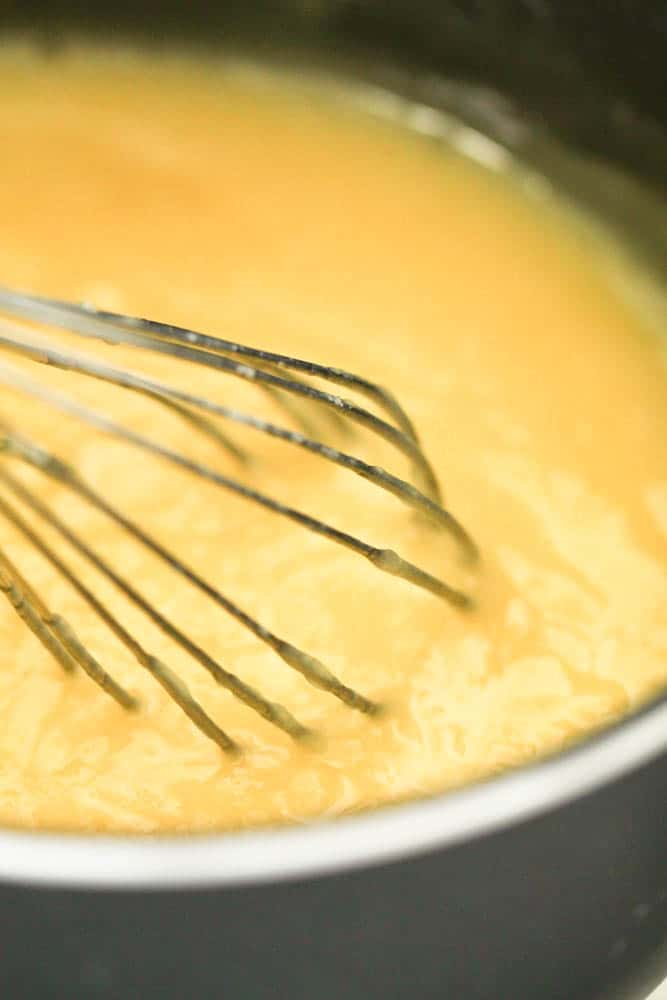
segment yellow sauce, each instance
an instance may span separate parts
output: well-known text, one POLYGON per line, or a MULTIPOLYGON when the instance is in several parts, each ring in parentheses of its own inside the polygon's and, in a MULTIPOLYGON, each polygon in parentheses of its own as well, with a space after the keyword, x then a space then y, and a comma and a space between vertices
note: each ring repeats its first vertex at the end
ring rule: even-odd
MULTIPOLYGON (((347 683, 387 706, 384 716, 372 721, 312 687, 234 621, 82 501, 15 462, 10 467, 221 664, 283 704, 323 737, 319 747, 299 746, 235 700, 83 561, 60 543, 58 550, 148 649, 177 671, 206 709, 245 749, 235 760, 204 738, 51 567, 1 518, 0 543, 54 610, 66 616, 102 663, 143 701, 140 714, 125 713, 84 677, 65 676, 4 600, 0 605, 0 821, 6 825, 104 831, 185 831, 239 827, 333 815, 459 785, 549 752, 632 709, 667 681, 667 381, 661 344, 615 287, 591 243, 552 208, 525 197, 508 181, 403 130, 303 94, 277 77, 247 79, 223 67, 180 58, 73 50, 46 59, 16 45, 0 55, 0 284, 178 323, 254 345, 352 369, 393 389, 414 420, 452 508, 483 550, 478 611, 464 615, 305 530, 2 388, 0 417, 77 465, 85 478, 215 585, 274 631, 320 658, 347 683)), ((389 546, 448 580, 457 574, 450 552, 430 529, 392 498, 344 471, 254 433, 226 427, 257 458, 247 482, 380 546, 389 546)), ((239 472, 225 454, 148 399, 70 375, 23 364, 32 375, 231 475, 239 472)), ((105 357, 284 423, 282 412, 251 387, 222 375, 111 347, 105 357)), ((401 457, 360 431, 335 444, 404 476, 409 472, 401 457)))

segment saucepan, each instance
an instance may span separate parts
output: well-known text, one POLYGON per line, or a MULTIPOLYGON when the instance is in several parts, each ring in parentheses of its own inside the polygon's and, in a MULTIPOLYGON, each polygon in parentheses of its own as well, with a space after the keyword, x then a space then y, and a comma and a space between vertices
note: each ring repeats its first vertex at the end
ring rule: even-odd
MULTIPOLYGON (((140 998, 367 1000, 411 997, 462 1000, 589 1000, 643 996, 667 970, 667 694, 634 714, 558 755, 466 789, 333 821, 252 832, 183 837, 100 837, 0 830, 0 993, 3 997, 140 998)), ((2 6, 0 31, 28 33, 47 48, 74 34, 153 45, 176 43, 240 51, 256 57, 319 65, 349 81, 456 114, 458 120, 508 146, 529 168, 555 173, 562 190, 575 199, 581 195, 661 280, 667 260, 667 76, 667 12, 663 0, 560 0, 265 0, 111 3, 20 0, 2 6)))

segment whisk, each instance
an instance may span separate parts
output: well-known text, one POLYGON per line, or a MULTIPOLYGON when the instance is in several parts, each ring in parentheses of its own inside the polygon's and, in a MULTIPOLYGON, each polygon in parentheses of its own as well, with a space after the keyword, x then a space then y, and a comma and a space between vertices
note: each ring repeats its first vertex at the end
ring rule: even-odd
MULTIPOLYGON (((438 481, 405 410, 388 390, 352 372, 252 347, 172 325, 96 309, 90 306, 0 288, 0 351, 144 395, 188 423, 195 433, 211 438, 242 468, 250 456, 220 427, 224 421, 243 425, 342 467, 387 492, 454 539, 464 560, 473 565, 478 558, 477 547, 467 532, 443 504, 438 481), (94 342, 126 346, 167 356, 172 361, 200 365, 253 384, 277 403, 291 426, 283 426, 84 353, 63 345, 58 329, 94 342), (410 478, 406 480, 319 440, 312 422, 299 405, 300 399, 329 416, 332 426, 355 424, 380 437, 409 460, 410 478), (355 393, 364 399, 364 406, 330 391, 332 385, 355 393), (328 384, 328 389, 317 388, 312 379, 328 384)), ((169 666, 145 649, 140 641, 79 577, 60 554, 23 515, 26 507, 113 584, 120 592, 236 697, 296 740, 311 734, 283 705, 271 701, 223 665, 149 601, 65 520, 8 469, 12 459, 26 463, 97 509, 225 611, 309 681, 355 710, 372 715, 381 709, 376 702, 343 683, 320 660, 265 627, 111 502, 68 463, 0 418, 0 451, 6 460, 0 466, 0 513, 62 576, 203 733, 229 754, 240 751, 237 742, 216 723, 169 666)), ((356 535, 288 505, 243 482, 116 421, 112 415, 87 406, 3 359, 0 363, 0 383, 132 447, 151 454, 368 559, 379 570, 426 590, 462 610, 472 607, 472 597, 387 548, 377 548, 356 535)), ((68 673, 78 667, 129 712, 139 707, 136 698, 116 681, 78 637, 70 624, 58 615, 0 547, 0 589, 45 648, 68 673)))

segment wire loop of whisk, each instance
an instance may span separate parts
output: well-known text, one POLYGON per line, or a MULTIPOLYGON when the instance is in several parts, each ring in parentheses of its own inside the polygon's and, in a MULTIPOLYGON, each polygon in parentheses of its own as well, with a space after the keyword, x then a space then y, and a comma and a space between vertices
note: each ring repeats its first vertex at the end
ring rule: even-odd
MULTIPOLYGON (((201 426, 191 407, 231 420, 315 454, 327 461, 340 465, 392 494, 452 534, 466 559, 473 563, 478 555, 475 544, 463 527, 449 511, 407 482, 376 466, 371 465, 356 457, 310 439, 299 433, 215 402, 205 397, 181 390, 157 381, 101 363, 88 357, 55 350, 43 342, 8 335, 7 327, 0 324, 0 347, 40 363, 75 372, 144 394, 165 405, 176 408, 179 415, 192 422, 204 432, 213 435, 218 429, 207 423, 201 426)), ((244 464, 247 460, 247 454, 224 437, 222 445, 244 464)), ((40 387, 23 378, 22 384, 26 391, 39 391, 40 387)), ((50 392, 49 398, 57 406, 58 395, 50 392)), ((64 396, 59 394, 60 401, 64 401, 64 396)), ((42 391, 42 399, 48 396, 42 391)), ((78 414, 83 415, 83 407, 78 414)))
MULTIPOLYGON (((472 538, 441 502, 437 479, 420 445, 411 421, 392 393, 362 377, 346 371, 250 347, 181 328, 0 288, 0 312, 111 344, 123 344, 204 366, 244 379, 276 398, 285 414, 306 429, 305 433, 221 404, 204 396, 93 358, 36 336, 33 327, 0 320, 0 351, 138 393, 169 410, 207 438, 214 440, 242 469, 252 462, 252 455, 217 425, 220 418, 292 445, 347 470, 393 496, 454 539, 464 560, 473 565, 479 555, 472 538), (293 398, 319 405, 335 419, 331 427, 345 427, 347 420, 377 434, 410 460, 416 484, 317 439, 316 425, 300 409, 284 403, 293 398), (348 400, 308 384, 310 376, 351 388, 380 408, 389 421, 348 400)), ((273 725, 299 740, 312 735, 285 707, 271 701, 227 669, 153 605, 29 487, 10 473, 0 465, 0 485, 13 499, 0 495, 0 514, 63 577, 202 732, 224 750, 235 754, 239 746, 208 714, 173 671, 150 653, 63 560, 56 550, 19 512, 14 503, 27 508, 105 577, 156 626, 207 670, 213 679, 273 725)), ((26 375, 24 371, 4 363, 0 367, 0 383, 72 417, 103 434, 140 449, 365 557, 377 568, 466 610, 472 606, 471 597, 389 549, 375 547, 361 538, 280 501, 118 421, 110 415, 26 375)), ((0 453, 29 465, 70 491, 113 522, 242 625, 309 681, 349 706, 370 716, 378 713, 379 704, 345 684, 318 659, 267 629, 82 478, 76 468, 0 419, 0 453)), ((47 650, 69 671, 79 666, 124 708, 137 709, 137 700, 112 678, 61 617, 50 610, 4 550, 0 548, 0 589, 47 650)))
POLYGON ((114 313, 102 312, 83 306, 19 294, 0 288, 0 310, 65 329, 78 335, 111 344, 125 344, 206 366, 255 384, 298 396, 329 408, 378 435, 409 458, 424 492, 436 502, 440 502, 440 490, 435 473, 419 445, 411 422, 400 406, 387 391, 343 370, 312 364, 173 326, 114 313), (236 357, 247 358, 257 363, 268 362, 271 368, 291 368, 338 383, 348 385, 369 396, 398 419, 398 428, 351 401, 299 381, 274 374, 272 370, 236 361, 236 357))

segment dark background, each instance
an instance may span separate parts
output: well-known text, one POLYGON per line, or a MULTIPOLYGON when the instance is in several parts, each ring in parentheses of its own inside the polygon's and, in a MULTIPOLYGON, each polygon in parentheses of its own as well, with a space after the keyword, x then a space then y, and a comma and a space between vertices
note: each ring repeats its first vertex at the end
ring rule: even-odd
MULTIPOLYGON (((328 46, 383 47, 385 53, 398 52, 403 63, 413 58, 422 70, 430 67, 446 74, 493 85, 520 98, 525 107, 580 144, 632 162, 632 134, 642 122, 633 165, 641 170, 646 147, 667 124, 667 0, 385 0, 180 0, 117 0, 107 4, 93 0, 0 0, 0 30, 4 27, 29 27, 51 41, 66 22, 111 38, 133 31, 155 41, 196 38, 215 43, 247 39, 273 44, 309 45, 326 37, 328 46)), ((657 181, 667 185, 667 163, 652 171, 657 181)))

